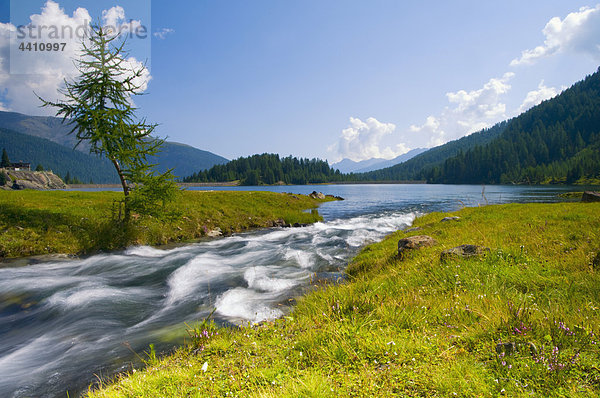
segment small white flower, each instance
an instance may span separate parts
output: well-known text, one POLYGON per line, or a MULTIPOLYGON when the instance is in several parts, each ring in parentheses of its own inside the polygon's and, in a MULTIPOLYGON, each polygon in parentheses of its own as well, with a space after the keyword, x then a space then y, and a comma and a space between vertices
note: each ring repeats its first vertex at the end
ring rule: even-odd
POLYGON ((208 368, 208 362, 204 362, 204 363, 201 369, 204 372, 206 372, 208 368))

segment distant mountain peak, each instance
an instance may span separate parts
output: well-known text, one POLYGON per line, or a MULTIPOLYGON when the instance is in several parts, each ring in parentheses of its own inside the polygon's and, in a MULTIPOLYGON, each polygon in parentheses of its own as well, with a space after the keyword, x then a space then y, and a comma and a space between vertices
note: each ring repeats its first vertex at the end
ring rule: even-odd
POLYGON ((393 159, 373 158, 361 161, 355 161, 345 158, 338 162, 331 165, 332 168, 340 170, 343 173, 361 173, 376 170, 393 166, 405 162, 429 149, 423 148, 416 148, 393 159))

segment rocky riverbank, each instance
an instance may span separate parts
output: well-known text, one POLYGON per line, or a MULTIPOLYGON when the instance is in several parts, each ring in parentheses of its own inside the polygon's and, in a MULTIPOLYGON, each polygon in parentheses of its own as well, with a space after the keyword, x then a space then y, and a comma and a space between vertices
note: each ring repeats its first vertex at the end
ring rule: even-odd
POLYGON ((0 185, 0 189, 5 190, 21 190, 25 189, 40 190, 46 190, 63 189, 67 188, 66 184, 62 180, 62 179, 50 171, 19 171, 4 169, 0 169, 0 173, 4 176, 3 180, 5 181, 4 185, 0 185))

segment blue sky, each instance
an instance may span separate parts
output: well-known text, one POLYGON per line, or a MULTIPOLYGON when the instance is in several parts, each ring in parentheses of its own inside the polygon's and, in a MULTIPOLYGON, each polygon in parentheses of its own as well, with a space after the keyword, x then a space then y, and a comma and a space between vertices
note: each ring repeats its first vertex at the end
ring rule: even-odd
MULTIPOLYGON (((138 19, 152 29, 151 74, 145 96, 134 99, 142 115, 159 124, 159 134, 230 158, 264 152, 339 160, 342 156, 360 160, 372 157, 393 157, 413 148, 437 145, 516 115, 597 70, 600 63, 600 6, 595 1, 430 1, 408 2, 382 0, 216 1, 152 1, 151 22, 145 20, 150 1, 56 1, 69 17, 78 6, 86 8, 94 19, 101 11, 121 4, 128 18, 138 19)), ((0 71, 0 108, 31 114, 46 114, 31 99, 31 88, 42 86, 48 95, 61 81, 49 75, 27 79, 0 71)), ((40 13, 47 0, 20 0, 20 13, 40 13)), ((9 1, 2 0, 0 22, 9 23, 9 1)), ((0 45, 0 58, 6 57, 0 45)))

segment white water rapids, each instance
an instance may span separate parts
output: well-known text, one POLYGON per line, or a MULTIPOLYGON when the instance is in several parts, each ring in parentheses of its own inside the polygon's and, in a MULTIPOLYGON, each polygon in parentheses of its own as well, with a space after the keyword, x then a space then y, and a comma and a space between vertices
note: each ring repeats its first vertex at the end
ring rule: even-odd
POLYGON ((219 321, 236 324, 259 322, 280 317, 288 310, 287 301, 301 293, 313 279, 338 279, 349 259, 365 244, 379 240, 387 234, 410 224, 416 215, 412 212, 389 212, 384 214, 368 215, 319 223, 306 227, 268 230, 234 236, 165 250, 148 247, 133 247, 121 253, 103 254, 79 260, 54 262, 0 269, 0 397, 65 396, 66 390, 79 391, 91 382, 94 374, 107 376, 116 371, 126 369, 133 352, 142 353, 152 342, 163 348, 181 342, 167 337, 175 329, 184 330, 185 325, 204 318, 215 308, 214 317, 219 321))

